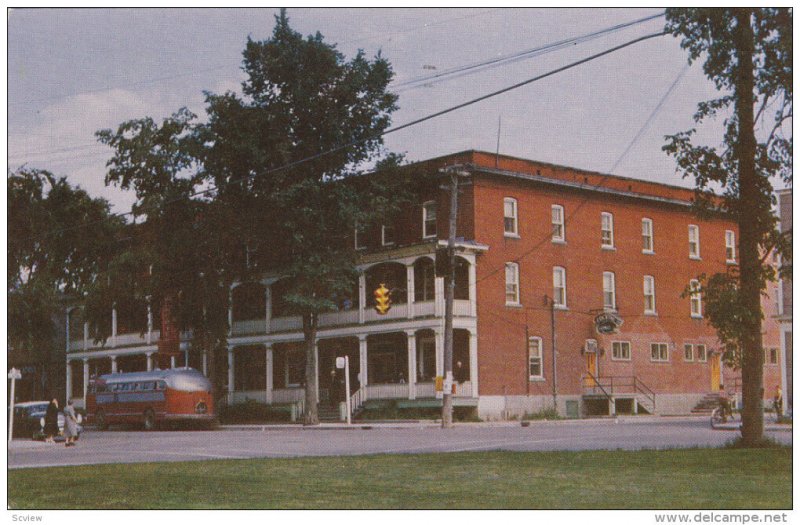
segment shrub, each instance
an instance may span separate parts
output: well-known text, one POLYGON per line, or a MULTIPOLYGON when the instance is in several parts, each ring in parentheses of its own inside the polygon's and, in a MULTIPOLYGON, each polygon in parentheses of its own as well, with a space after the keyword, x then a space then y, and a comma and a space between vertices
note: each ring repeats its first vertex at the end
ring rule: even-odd
POLYGON ((219 419, 222 424, 230 424, 258 423, 273 422, 286 422, 290 421, 291 413, 289 406, 277 407, 264 404, 248 398, 245 402, 221 407, 219 411, 219 419))
POLYGON ((534 413, 525 413, 522 419, 525 420, 557 420, 562 418, 557 412, 554 408, 546 408, 534 413))

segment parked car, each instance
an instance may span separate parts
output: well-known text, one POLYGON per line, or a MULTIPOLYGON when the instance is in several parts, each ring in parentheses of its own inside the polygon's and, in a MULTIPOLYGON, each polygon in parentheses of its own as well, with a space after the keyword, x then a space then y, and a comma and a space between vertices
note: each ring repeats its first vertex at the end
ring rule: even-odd
MULTIPOLYGON (((47 401, 32 401, 15 404, 14 411, 14 427, 13 429, 14 437, 29 438, 36 440, 44 440, 44 419, 49 402, 47 401)), ((59 412, 58 417, 58 423, 59 433, 56 439, 63 439, 63 432, 65 419, 63 413, 59 412)), ((83 429, 81 424, 81 417, 79 414, 78 419, 78 435, 79 437, 83 429)))

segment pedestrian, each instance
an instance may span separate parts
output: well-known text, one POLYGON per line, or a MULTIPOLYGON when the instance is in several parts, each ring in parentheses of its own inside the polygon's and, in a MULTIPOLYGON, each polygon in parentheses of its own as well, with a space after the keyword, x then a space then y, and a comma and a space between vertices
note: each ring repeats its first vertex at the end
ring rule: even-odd
POLYGON ((782 391, 779 385, 776 389, 776 393, 773 402, 775 412, 778 419, 780 419, 782 415, 783 407, 783 400, 782 391))
POLYGON ((54 437, 59 433, 58 422, 58 404, 57 399, 53 398, 49 404, 46 410, 44 421, 44 426, 45 442, 49 443, 54 442, 54 437))
POLYGON ((64 415, 65 421, 64 426, 65 446, 67 447, 74 446, 74 441, 78 433, 78 423, 72 399, 69 399, 64 410, 64 415))

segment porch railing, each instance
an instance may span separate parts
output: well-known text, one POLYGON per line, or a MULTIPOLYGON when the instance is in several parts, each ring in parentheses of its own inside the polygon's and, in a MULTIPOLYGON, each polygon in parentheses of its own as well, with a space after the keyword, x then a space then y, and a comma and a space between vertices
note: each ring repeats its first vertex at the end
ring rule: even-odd
POLYGON ((615 395, 626 394, 636 395, 637 399, 652 413, 655 412, 656 404, 656 393, 648 386, 635 376, 595 376, 588 372, 582 378, 582 388, 585 395, 599 395, 605 397, 610 401, 615 395))

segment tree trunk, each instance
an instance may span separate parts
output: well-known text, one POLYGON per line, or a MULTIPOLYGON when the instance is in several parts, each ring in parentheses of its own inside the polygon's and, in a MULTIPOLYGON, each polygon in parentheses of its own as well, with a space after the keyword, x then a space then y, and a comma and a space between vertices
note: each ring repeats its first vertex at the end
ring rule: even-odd
POLYGON ((317 361, 316 348, 317 326, 317 315, 313 313, 303 315, 303 324, 306 359, 305 374, 305 398, 304 425, 319 425, 317 390, 317 361))
POLYGON ((740 267, 740 301, 744 312, 743 331, 740 343, 742 354, 742 391, 743 397, 742 434, 743 444, 753 446, 763 439, 763 356, 761 334, 761 290, 759 240, 758 224, 745 214, 744 210, 757 205, 759 192, 758 177, 755 167, 756 143, 754 132, 754 74, 753 70, 754 38, 751 22, 751 10, 743 8, 736 11, 737 23, 735 41, 736 53, 739 66, 736 85, 736 113, 739 127, 738 146, 739 182, 740 200, 738 212, 740 267))

